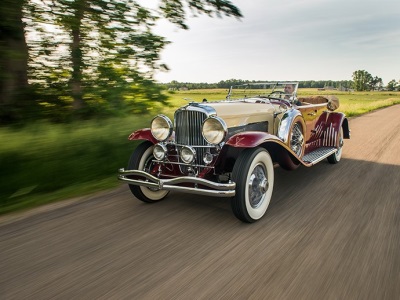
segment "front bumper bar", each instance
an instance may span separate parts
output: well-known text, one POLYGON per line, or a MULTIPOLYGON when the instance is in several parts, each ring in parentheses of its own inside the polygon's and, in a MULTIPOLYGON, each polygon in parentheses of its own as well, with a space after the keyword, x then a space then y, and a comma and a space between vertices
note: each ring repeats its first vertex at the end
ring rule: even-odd
POLYGON ((220 197, 233 197, 235 194, 236 183, 232 182, 226 183, 218 183, 201 178, 191 177, 179 177, 171 179, 160 179, 143 171, 135 170, 126 170, 122 167, 119 171, 118 179, 132 185, 136 185, 151 188, 158 190, 180 191, 195 194, 220 197), (141 177, 140 179, 130 179, 125 176, 130 175, 141 177), (179 184, 185 184, 190 183, 195 185, 195 187, 190 187, 178 185, 179 184), (207 189, 196 186, 201 185, 211 189, 207 189))

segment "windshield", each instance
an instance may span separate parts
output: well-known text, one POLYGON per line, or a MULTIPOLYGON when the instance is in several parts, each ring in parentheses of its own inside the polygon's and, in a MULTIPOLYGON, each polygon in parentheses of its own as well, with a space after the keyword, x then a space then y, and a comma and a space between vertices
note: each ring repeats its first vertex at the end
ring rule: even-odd
POLYGON ((245 98, 258 97, 277 98, 282 99, 293 100, 297 98, 298 82, 265 82, 261 83, 251 83, 233 86, 230 89, 228 94, 227 99, 241 99, 245 98))

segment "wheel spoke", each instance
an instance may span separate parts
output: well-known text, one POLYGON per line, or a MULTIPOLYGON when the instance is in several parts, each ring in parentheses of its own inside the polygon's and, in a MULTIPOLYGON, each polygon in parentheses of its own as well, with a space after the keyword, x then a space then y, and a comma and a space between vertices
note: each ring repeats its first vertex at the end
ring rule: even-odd
POLYGON ((299 156, 302 154, 304 141, 304 135, 303 135, 301 127, 299 123, 295 123, 293 127, 291 136, 290 145, 291 149, 299 156))

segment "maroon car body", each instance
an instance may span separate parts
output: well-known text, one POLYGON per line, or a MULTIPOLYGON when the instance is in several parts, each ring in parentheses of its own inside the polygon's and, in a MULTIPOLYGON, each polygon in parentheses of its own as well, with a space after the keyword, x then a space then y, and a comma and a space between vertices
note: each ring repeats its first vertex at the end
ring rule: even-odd
POLYGON ((140 129, 130 135, 129 140, 143 140, 131 155, 127 169, 119 169, 119 179, 129 184, 130 189, 135 197, 144 202, 156 202, 165 198, 170 191, 180 191, 189 193, 230 198, 233 211, 236 217, 245 222, 253 222, 259 219, 265 214, 272 196, 274 181, 274 166, 278 165, 287 170, 293 170, 301 165, 310 167, 326 158, 331 165, 340 162, 344 140, 350 137, 348 121, 343 113, 335 112, 339 105, 339 100, 333 96, 297 97, 298 82, 266 82, 231 88, 226 100, 210 102, 205 100, 201 103, 192 102, 175 111, 174 122, 164 115, 158 115, 152 120, 150 128, 140 129))

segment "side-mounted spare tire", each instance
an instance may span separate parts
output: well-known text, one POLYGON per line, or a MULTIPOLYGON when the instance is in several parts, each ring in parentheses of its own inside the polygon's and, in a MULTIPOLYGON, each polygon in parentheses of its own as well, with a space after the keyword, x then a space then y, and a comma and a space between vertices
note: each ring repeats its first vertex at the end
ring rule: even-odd
MULTIPOLYGON (((293 152, 301 159, 304 155, 305 149, 305 125, 304 120, 300 117, 296 117, 292 123, 290 129, 288 139, 288 145, 293 152)), ((299 167, 301 163, 292 155, 287 152, 281 156, 279 163, 282 168, 286 170, 294 170, 299 167)))

